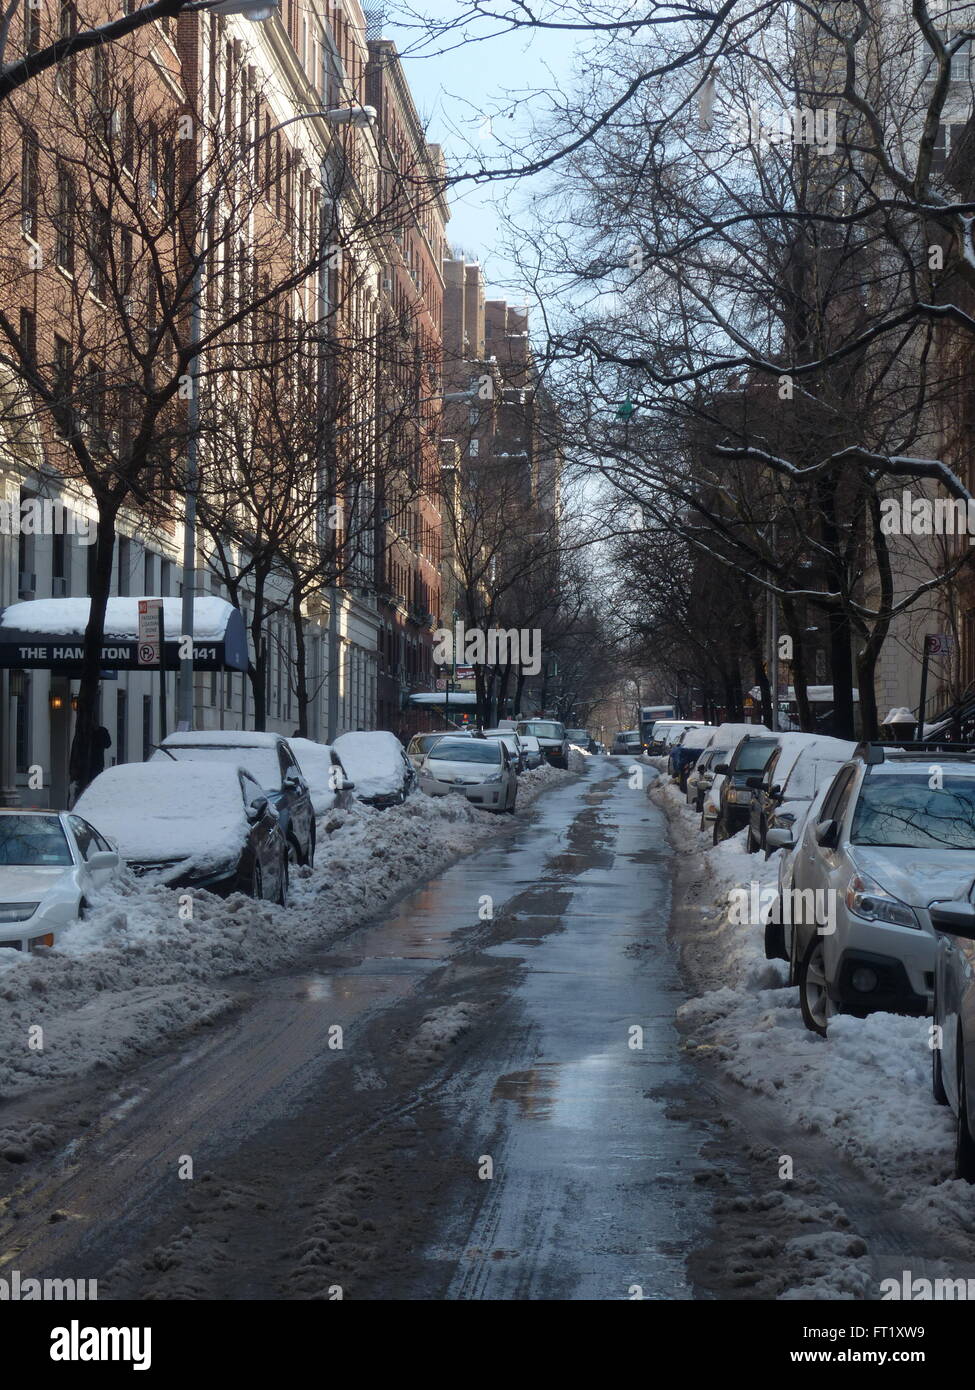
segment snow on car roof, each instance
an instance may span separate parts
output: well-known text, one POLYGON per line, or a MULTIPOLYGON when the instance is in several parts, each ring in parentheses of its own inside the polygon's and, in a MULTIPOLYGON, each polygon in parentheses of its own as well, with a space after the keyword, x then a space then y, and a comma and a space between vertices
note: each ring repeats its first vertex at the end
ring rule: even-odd
POLYGON ((285 739, 298 762, 308 784, 315 814, 322 815, 334 805, 336 792, 332 784, 333 756, 333 746, 300 737, 285 739))
POLYGON ((249 830, 237 768, 217 762, 161 762, 119 764, 100 773, 77 800, 73 810, 118 844, 122 856, 133 861, 191 858, 195 863, 220 863, 235 858, 243 846, 249 830))
POLYGON ((356 795, 362 798, 387 794, 399 790, 403 784, 403 748, 398 738, 390 731, 361 731, 342 734, 335 740, 334 747, 341 759, 350 779, 355 783, 356 795))
POLYGON ((163 741, 162 747, 200 747, 275 747, 282 736, 273 733, 237 730, 196 730, 170 733, 163 741))

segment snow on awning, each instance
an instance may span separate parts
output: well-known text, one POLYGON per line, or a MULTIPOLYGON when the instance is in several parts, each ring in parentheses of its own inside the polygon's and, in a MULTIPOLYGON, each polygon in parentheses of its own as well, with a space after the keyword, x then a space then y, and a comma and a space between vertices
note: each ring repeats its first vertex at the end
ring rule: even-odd
MULTIPOLYGON (((0 610, 0 668, 47 669, 60 674, 80 674, 85 631, 90 611, 89 597, 22 601, 0 610)), ((247 670, 247 638, 241 612, 223 598, 209 596, 194 599, 194 669, 202 671, 247 670)), ((159 669, 141 666, 137 660, 139 596, 109 598, 106 611, 105 634, 100 661, 103 670, 159 669)), ((162 601, 166 634, 164 666, 171 671, 179 668, 179 637, 182 626, 182 599, 165 597, 162 601)))
POLYGON ((409 700, 410 705, 449 705, 472 707, 476 706, 477 701, 476 692, 442 692, 421 692, 410 695, 409 700))

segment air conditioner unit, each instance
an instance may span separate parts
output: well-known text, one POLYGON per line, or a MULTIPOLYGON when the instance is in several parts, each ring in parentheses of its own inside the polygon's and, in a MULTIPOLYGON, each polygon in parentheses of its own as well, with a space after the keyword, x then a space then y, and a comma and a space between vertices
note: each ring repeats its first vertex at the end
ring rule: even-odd
POLYGON ((34 573, 22 572, 18 574, 18 595, 20 599, 25 601, 34 599, 36 590, 36 576, 34 573))
POLYGON ((67 596, 67 579, 64 577, 54 577, 52 580, 52 597, 58 598, 67 596))

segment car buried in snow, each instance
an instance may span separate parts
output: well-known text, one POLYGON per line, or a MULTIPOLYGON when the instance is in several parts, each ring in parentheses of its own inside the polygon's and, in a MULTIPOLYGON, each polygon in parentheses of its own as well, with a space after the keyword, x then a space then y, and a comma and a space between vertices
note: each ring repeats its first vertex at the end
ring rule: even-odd
POLYGON ((103 827, 130 868, 140 879, 174 888, 202 889, 224 897, 234 891, 286 905, 288 892, 288 847, 275 810, 265 791, 247 770, 220 762, 164 760, 116 765, 103 771, 87 787, 75 805, 74 813, 103 827))
POLYGON ((417 772, 397 737, 391 731, 356 731, 339 735, 333 745, 355 786, 356 799, 379 810, 401 804, 415 791, 417 784, 417 772))

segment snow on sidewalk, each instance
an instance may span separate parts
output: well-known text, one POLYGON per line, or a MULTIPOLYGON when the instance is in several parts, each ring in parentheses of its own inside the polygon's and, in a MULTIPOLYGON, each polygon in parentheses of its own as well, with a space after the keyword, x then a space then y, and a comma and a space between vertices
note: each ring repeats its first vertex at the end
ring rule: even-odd
MULTIPOLYGON (((97 1067, 113 1069, 158 1045, 165 1037, 210 1022, 236 1003, 235 982, 285 966, 310 949, 322 947, 500 831, 510 820, 476 809, 460 796, 433 798, 417 793, 401 806, 379 811, 358 803, 348 812, 331 812, 325 823, 336 828, 320 835, 314 870, 293 869, 288 909, 237 894, 225 900, 201 892, 193 895, 191 921, 179 915, 179 892, 128 878, 105 896, 89 919, 70 928, 51 951, 32 956, 0 949, 0 1101, 45 1083, 72 1079, 97 1067)), ((546 789, 570 778, 568 773, 544 766, 519 778, 518 810, 524 810, 546 789)), ((23 1131, 14 1136, 0 1125, 0 1152, 19 1147, 23 1131)))
POLYGON ((955 1122, 949 1110, 934 1103, 930 1083, 929 1020, 879 1013, 860 1019, 841 1015, 830 1021, 828 1040, 809 1032, 801 1020, 797 989, 788 987, 786 963, 764 958, 764 924, 741 925, 729 901, 730 889, 775 886, 778 856, 748 855, 744 831, 715 847, 675 785, 660 779, 651 792, 668 813, 674 845, 694 863, 685 893, 701 905, 701 922, 681 933, 684 962, 692 977, 709 990, 681 1007, 677 1015, 688 1049, 703 1048, 739 1083, 776 1101, 783 1111, 783 1153, 788 1153, 788 1125, 822 1135, 907 1210, 914 1210, 945 1230, 975 1232, 975 1189, 951 1178, 955 1122))

